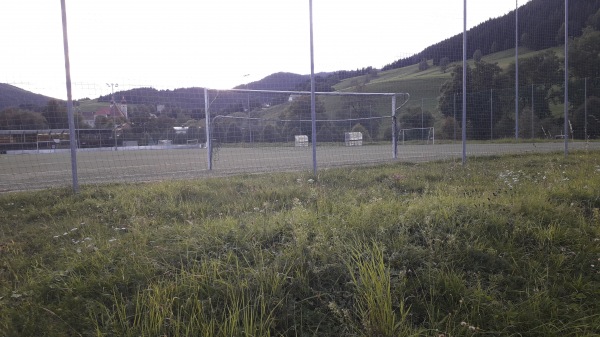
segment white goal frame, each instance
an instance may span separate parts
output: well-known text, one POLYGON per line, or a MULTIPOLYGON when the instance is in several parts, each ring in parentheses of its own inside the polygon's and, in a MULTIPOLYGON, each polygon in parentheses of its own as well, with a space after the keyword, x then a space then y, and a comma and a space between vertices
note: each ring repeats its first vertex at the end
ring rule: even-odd
MULTIPOLYGON (((206 115, 206 141, 208 170, 212 170, 213 166, 213 142, 211 133, 212 121, 219 116, 211 116, 211 112, 210 108, 211 102, 211 96, 214 100, 220 92, 255 93, 298 95, 305 95, 310 96, 314 95, 337 96, 379 96, 390 97, 391 101, 391 112, 390 116, 393 120, 392 135, 392 155, 393 159, 397 159, 397 152, 398 135, 396 111, 400 109, 407 104, 410 99, 410 93, 377 93, 355 92, 340 92, 336 91, 332 92, 289 91, 269 90, 237 89, 221 89, 223 90, 204 88, 205 111, 206 115)), ((313 167, 316 167, 316 143, 311 141, 313 149, 313 167)), ((312 122, 313 126, 316 121, 313 116, 312 122)))
POLYGON ((427 130, 427 135, 426 144, 429 144, 430 139, 431 140, 431 144, 435 146, 435 129, 432 125, 432 127, 416 128, 408 128, 400 129, 400 135, 399 139, 403 140, 402 141, 402 145, 406 144, 405 143, 405 137, 406 131, 423 130, 427 130))

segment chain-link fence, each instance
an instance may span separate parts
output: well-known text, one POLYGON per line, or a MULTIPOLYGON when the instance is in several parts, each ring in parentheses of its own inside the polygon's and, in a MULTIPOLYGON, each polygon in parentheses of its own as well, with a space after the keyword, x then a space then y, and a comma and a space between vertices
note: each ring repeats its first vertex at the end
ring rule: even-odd
POLYGON ((0 191, 43 188, 82 183, 124 182, 190 178, 244 172, 267 172, 383 162, 436 160, 499 154, 559 151, 570 149, 598 150, 600 144, 600 1, 574 1, 567 16, 573 20, 565 25, 564 7, 553 8, 551 18, 534 25, 523 18, 531 18, 542 1, 532 1, 519 10, 477 26, 468 32, 467 63, 460 59, 460 34, 430 47, 416 55, 398 60, 378 69, 370 67, 356 70, 322 73, 314 77, 279 74, 232 90, 211 90, 200 88, 161 90, 143 86, 110 83, 106 85, 74 84, 73 91, 87 92, 90 98, 72 100, 73 129, 70 133, 68 102, 28 93, 14 85, 0 84, 0 191), (312 102, 309 93, 312 80, 318 93, 312 102), (561 38, 568 35, 569 48, 564 48, 561 38), (565 74, 565 49, 570 59, 565 74))

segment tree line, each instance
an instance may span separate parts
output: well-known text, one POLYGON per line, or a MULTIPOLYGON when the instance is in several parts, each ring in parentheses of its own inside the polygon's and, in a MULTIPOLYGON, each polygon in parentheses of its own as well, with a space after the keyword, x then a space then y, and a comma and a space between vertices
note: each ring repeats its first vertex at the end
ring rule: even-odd
MULTIPOLYGON (((514 110, 515 106, 514 99, 515 67, 514 62, 504 70, 496 64, 487 63, 475 57, 474 65, 467 68, 466 96, 467 116, 467 135, 469 139, 485 139, 510 137, 516 123, 514 110)), ((537 125, 532 131, 526 127, 520 128, 520 137, 546 137, 559 134, 564 123, 563 117, 554 117, 551 111, 551 105, 555 106, 562 103, 564 90, 564 59, 560 58, 552 51, 546 51, 519 60, 519 125, 537 125)), ((600 10, 586 20, 587 25, 580 36, 572 40, 569 50, 569 70, 571 75, 569 81, 569 102, 572 113, 570 120, 573 136, 580 139, 600 137, 600 39, 600 10), (583 94, 587 86, 587 95, 583 94)), ((442 129, 447 134, 455 131, 460 117, 456 116, 458 110, 462 112, 462 65, 453 67, 450 80, 442 85, 438 102, 439 109, 445 120, 442 129)))

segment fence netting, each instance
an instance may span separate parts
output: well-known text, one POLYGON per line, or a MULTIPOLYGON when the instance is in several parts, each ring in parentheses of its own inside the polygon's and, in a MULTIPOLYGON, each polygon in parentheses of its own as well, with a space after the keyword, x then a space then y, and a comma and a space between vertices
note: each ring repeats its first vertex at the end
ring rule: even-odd
POLYGON ((71 185, 72 181, 71 161, 76 161, 78 181, 83 184, 181 179, 247 172, 268 172, 294 170, 309 171, 316 163, 320 168, 397 161, 459 160, 462 154, 463 130, 466 135, 466 156, 471 157, 509 153, 552 152, 581 149, 596 150, 600 147, 600 1, 574 2, 568 13, 571 22, 565 27, 564 5, 552 0, 553 6, 531 1, 519 9, 475 27, 468 32, 466 82, 463 86, 462 33, 379 68, 370 67, 348 71, 321 72, 315 78, 315 102, 311 101, 309 76, 281 73, 228 90, 217 90, 198 87, 167 89, 123 83, 73 84, 73 110, 75 131, 70 133, 66 99, 29 94, 19 87, 40 87, 21 83, 0 84, 0 192, 71 185), (546 19, 534 24, 526 19, 541 11, 546 19), (568 79, 565 83, 565 49, 569 56, 568 79), (568 32, 569 48, 564 48, 565 28, 568 32), (71 145, 76 147, 76 160, 71 156, 71 145), (466 109, 466 121, 463 125, 463 102, 466 109))

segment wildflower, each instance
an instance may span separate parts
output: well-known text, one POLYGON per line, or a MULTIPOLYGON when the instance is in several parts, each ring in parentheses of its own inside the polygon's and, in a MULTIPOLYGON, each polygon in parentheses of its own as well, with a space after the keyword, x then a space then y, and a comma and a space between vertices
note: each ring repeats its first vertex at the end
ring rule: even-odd
POLYGON ((313 179, 308 179, 308 183, 312 183, 310 184, 314 183, 314 180, 313 179))

